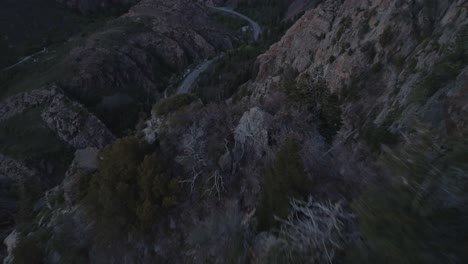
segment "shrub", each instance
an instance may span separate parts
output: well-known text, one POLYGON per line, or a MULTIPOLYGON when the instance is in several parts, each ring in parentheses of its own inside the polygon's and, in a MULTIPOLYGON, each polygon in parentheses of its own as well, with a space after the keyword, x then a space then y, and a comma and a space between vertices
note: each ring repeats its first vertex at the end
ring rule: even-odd
POLYGON ((408 146, 396 152, 390 152, 383 160, 385 170, 396 177, 387 182, 371 188, 357 200, 353 203, 353 209, 357 214, 359 225, 364 236, 364 246, 353 254, 353 263, 442 263, 448 261, 452 263, 464 263, 468 258, 466 247, 468 243, 468 229, 465 222, 468 217, 468 208, 466 204, 468 186, 466 181, 467 165, 465 161, 468 154, 468 143, 465 137, 452 138, 443 144, 447 147, 434 144, 428 135, 419 135, 411 140, 408 146), (400 177, 404 178, 404 183, 397 181, 400 177))
POLYGON ((326 82, 322 79, 319 80, 307 83, 306 80, 301 80, 297 82, 293 80, 289 81, 284 81, 281 89, 285 92, 289 99, 296 103, 304 105, 314 106, 318 109, 319 127, 319 131, 329 143, 331 141, 341 127, 342 123, 340 101, 337 95, 329 92, 326 82))
POLYGON ((180 94, 168 98, 162 99, 153 107, 153 112, 157 114, 158 115, 165 115, 167 114, 178 110, 185 106, 190 105, 194 100, 195 102, 196 97, 191 94, 180 94))
POLYGON ((43 254, 41 250, 37 244, 36 245, 34 241, 26 240, 18 244, 13 253, 14 257, 13 264, 33 264, 38 263, 36 264, 42 263, 43 259, 43 254))
POLYGON ((396 66, 398 70, 401 70, 403 67, 406 61, 406 58, 402 55, 398 55, 394 57, 393 60, 394 65, 396 66))
POLYGON ((384 47, 392 41, 393 36, 393 32, 390 26, 387 26, 383 32, 380 36, 379 38, 379 42, 382 47, 384 47))
POLYGON ((364 134, 364 138, 367 142, 372 152, 373 151, 380 151, 380 147, 382 144, 389 145, 394 145, 399 142, 398 141, 399 138, 397 134, 395 134, 389 130, 389 127, 385 126, 379 126, 372 124, 370 124, 364 134))
POLYGON ((278 225, 274 218, 276 216, 282 218, 286 218, 288 214, 290 198, 301 198, 307 193, 311 186, 311 182, 304 173, 304 167, 302 159, 299 153, 301 149, 299 144, 295 139, 289 138, 279 150, 274 161, 265 168, 264 181, 264 188, 258 212, 259 230, 268 230, 278 225))
POLYGON ((243 221, 243 215, 236 206, 229 206, 221 211, 216 211, 206 219, 191 230, 186 242, 186 249, 190 255, 190 258, 194 260, 192 263, 215 263, 238 264, 247 262, 249 246, 248 243, 250 233, 247 225, 243 221))
POLYGON ((458 46, 460 47, 455 47, 453 51, 443 57, 440 62, 435 65, 431 72, 424 74, 424 77, 416 84, 414 88, 410 94, 409 99, 411 102, 424 103, 440 89, 448 83, 456 78, 463 69, 468 61, 468 57, 467 50, 464 46, 458 46))
POLYGON ((378 62, 374 64, 373 64, 371 68, 372 73, 376 74, 380 72, 382 69, 383 65, 379 62, 378 62))
POLYGON ((201 75, 199 81, 197 82, 198 86, 194 90, 195 94, 205 102, 222 101, 230 97, 235 94, 239 95, 239 87, 253 77, 254 77, 254 63, 256 58, 266 47, 257 44, 253 45, 245 45, 237 49, 229 51, 227 54, 214 63, 211 70, 201 75))
POLYGON ((176 196, 179 190, 178 181, 167 171, 164 160, 154 154, 148 154, 148 148, 136 138, 129 137, 120 139, 113 144, 106 147, 99 153, 98 170, 92 177, 87 197, 88 203, 94 211, 99 223, 113 226, 127 230, 133 229, 142 230, 149 228, 151 223, 155 221, 163 210, 176 205, 176 196))
POLYGON ((44 257, 45 257, 42 247, 41 249, 41 244, 45 241, 38 235, 31 235, 20 239, 16 246, 12 251, 13 259, 12 264, 37 264, 44 263, 44 257))
POLYGON ((306 104, 305 105, 314 103, 314 99, 310 90, 306 83, 303 81, 297 81, 293 79, 289 80, 285 80, 281 85, 281 89, 287 96, 290 100, 296 103, 302 104, 306 104))
POLYGON ((18 210, 16 215, 17 219, 16 219, 18 223, 28 222, 30 220, 34 217, 34 206, 37 201, 43 194, 41 188, 41 184, 38 178, 34 175, 32 176, 28 176, 23 178, 18 185, 18 205, 17 203, 18 210))

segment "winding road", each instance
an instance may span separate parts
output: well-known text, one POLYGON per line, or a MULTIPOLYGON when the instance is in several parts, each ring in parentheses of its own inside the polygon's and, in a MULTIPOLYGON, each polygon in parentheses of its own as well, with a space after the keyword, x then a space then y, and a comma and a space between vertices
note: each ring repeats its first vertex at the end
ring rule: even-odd
POLYGON ((178 88, 176 92, 176 94, 188 93, 193 84, 199 76, 202 73, 208 69, 211 64, 221 57, 222 56, 218 56, 212 59, 208 60, 207 60, 196 66, 184 79, 182 83, 178 88))
MULTIPOLYGON (((222 54, 212 59, 208 60, 201 63, 194 68, 184 79, 180 86, 176 89, 176 94, 188 93, 192 86, 194 82, 198 79, 199 75, 207 70, 211 64, 223 56, 222 54)), ((259 24, 248 17, 237 12, 231 9, 225 7, 221 7, 209 6, 209 8, 219 11, 231 14, 239 17, 247 21, 251 25, 253 32, 253 37, 254 41, 257 41, 259 37, 262 33, 262 29, 259 24)))
POLYGON ((253 38, 256 42, 262 33, 262 29, 258 23, 248 17, 233 10, 229 8, 225 7, 218 7, 210 6, 210 8, 215 10, 227 13, 240 17, 240 18, 245 20, 251 25, 253 32, 253 38))
POLYGON ((2 71, 6 71, 15 67, 29 60, 37 55, 48 52, 46 48, 42 48, 44 49, 40 51, 31 55, 27 56, 18 62, 14 64, 3 69, 2 70, 2 71))

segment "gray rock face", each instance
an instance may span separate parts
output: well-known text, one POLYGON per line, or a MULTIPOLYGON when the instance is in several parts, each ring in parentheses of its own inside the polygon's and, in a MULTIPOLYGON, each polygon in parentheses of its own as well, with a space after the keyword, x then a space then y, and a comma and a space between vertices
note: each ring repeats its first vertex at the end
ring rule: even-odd
POLYGON ((70 145, 77 149, 89 147, 102 147, 116 139, 113 135, 99 119, 89 112, 81 105, 72 101, 64 95, 62 91, 55 86, 39 89, 15 95, 4 100, 0 105, 0 123, 14 116, 22 113, 34 107, 45 107, 41 115, 44 122, 66 142, 70 145))
POLYGON ((15 115, 20 114, 28 109, 38 106, 46 102, 55 95, 57 94, 57 87, 53 87, 49 89, 37 89, 30 92, 23 93, 19 94, 9 97, 0 103, 0 122, 4 121, 9 118, 15 115))
POLYGON ((102 147, 112 142, 115 138, 102 122, 79 104, 71 101, 63 95, 59 95, 54 97, 48 107, 43 112, 41 115, 45 123, 54 131, 66 142, 75 148, 79 149, 89 147, 102 147))
POLYGON ((87 148, 75 151, 75 157, 72 163, 66 173, 65 178, 62 184, 63 188, 64 197, 67 204, 71 206, 76 204, 80 198, 79 196, 80 188, 79 184, 83 177, 86 177, 85 173, 91 173, 97 169, 97 159, 98 149, 94 148, 87 148))
POLYGON ((13 230, 4 240, 4 244, 7 248, 8 255, 3 261, 4 264, 14 263, 13 262, 13 257, 12 259, 13 254, 12 253, 14 249, 15 249, 18 242, 18 234, 16 230, 13 230))
POLYGON ((244 153, 245 148, 252 148, 255 155, 259 158, 263 156, 268 147, 268 128, 272 117, 267 113, 261 110, 257 107, 255 107, 244 113, 239 122, 239 125, 235 128, 234 135, 235 139, 237 148, 236 153, 244 153))
POLYGON ((435 128, 445 129, 443 123, 447 121, 448 113, 453 122, 462 124, 461 117, 453 108, 459 109, 462 100, 466 106, 466 99, 453 100, 444 95, 459 94, 460 87, 466 87, 464 75, 467 68, 464 64, 456 75, 460 76, 434 87, 438 92, 430 95, 433 99, 421 97, 417 98, 422 89, 430 89, 420 85, 427 76, 423 73, 442 74, 437 66, 462 43, 466 43, 466 29, 468 22, 466 10, 467 6, 466 1, 436 1, 431 8, 420 1, 412 2, 383 0, 379 1, 349 1, 340 2, 335 1, 324 1, 315 8, 309 11, 295 23, 279 41, 257 59, 259 72, 256 81, 250 85, 254 98, 267 97, 281 85, 281 73, 285 68, 290 67, 299 73, 297 80, 306 79, 325 80, 329 91, 344 99, 341 106, 344 126, 339 134, 341 138, 368 122, 380 125, 388 118, 394 118, 400 129, 407 128, 412 124, 401 124, 400 120, 411 120, 410 115, 425 119, 421 114, 430 109, 431 122, 435 128), (392 117, 392 113, 402 113, 401 116, 392 117), (425 37, 426 41, 421 41, 421 36, 425 37), (457 106, 452 105, 458 100, 457 106), (446 47, 445 51, 439 47, 446 47))
POLYGON ((19 181, 27 177, 31 177, 35 175, 37 173, 36 172, 28 168, 23 164, 20 162, 3 155, 0 152, 0 179, 3 178, 7 178, 11 179, 15 181, 19 181))

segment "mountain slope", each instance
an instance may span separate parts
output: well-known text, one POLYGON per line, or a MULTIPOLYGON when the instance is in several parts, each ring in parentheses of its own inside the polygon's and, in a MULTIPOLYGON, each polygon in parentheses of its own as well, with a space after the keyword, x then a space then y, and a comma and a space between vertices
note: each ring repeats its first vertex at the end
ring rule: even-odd
MULTIPOLYGON (((137 131, 102 148, 77 152, 61 183, 47 193, 25 224, 26 228, 18 227, 6 240, 9 253, 6 263, 26 257, 47 262, 136 263, 436 263, 447 262, 462 263, 466 261, 468 183, 466 179, 468 146, 467 135, 468 24, 467 1, 324 0, 309 10, 292 25, 280 39, 254 60, 263 45, 251 44, 226 53, 199 82, 193 94, 174 95, 157 101, 145 123, 141 123, 137 131)), ((94 33, 66 59, 75 61, 78 74, 63 83, 64 89, 83 101, 92 100, 118 92, 129 93, 130 83, 138 83, 147 95, 166 88, 150 77, 151 72, 171 68, 175 73, 199 58, 209 57, 230 46, 229 35, 203 23, 207 9, 187 1, 144 0, 129 11, 119 23, 129 20, 150 29, 154 34, 132 30, 119 37, 117 42, 98 44, 102 36, 121 31, 121 24, 94 33), (152 51, 163 64, 142 64, 152 51)), ((267 33, 283 23, 271 21, 267 33)), ((254 2, 246 4, 253 13, 268 9, 251 9, 254 2)), ((268 6, 268 0, 254 3, 268 6)))

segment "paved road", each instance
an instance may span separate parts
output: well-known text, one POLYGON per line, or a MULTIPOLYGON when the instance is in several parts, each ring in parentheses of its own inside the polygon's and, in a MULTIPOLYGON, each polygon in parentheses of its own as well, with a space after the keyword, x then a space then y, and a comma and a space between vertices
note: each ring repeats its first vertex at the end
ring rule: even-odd
MULTIPOLYGON (((211 64, 223 56, 224 55, 220 55, 212 59, 207 60, 196 66, 196 68, 189 73, 184 79, 181 85, 177 88, 176 94, 180 94, 189 92, 194 82, 196 81, 200 74, 207 70, 211 64)), ((259 24, 254 21, 248 17, 228 8, 223 7, 219 7, 209 6, 209 8, 215 9, 215 10, 231 14, 239 17, 249 22, 253 30, 253 37, 256 42, 262 33, 262 29, 259 24)))
POLYGON ((15 67, 29 60, 35 56, 43 53, 47 52, 47 50, 46 48, 42 48, 44 49, 34 54, 27 56, 18 62, 14 64, 3 69, 3 71, 6 71, 15 67))
POLYGON ((225 7, 216 7, 210 6, 210 8, 220 11, 228 13, 239 17, 247 21, 251 26, 253 30, 253 37, 255 41, 258 40, 259 37, 262 33, 262 29, 260 25, 256 22, 248 17, 233 10, 225 7))
POLYGON ((221 57, 219 56, 216 57, 212 59, 208 60, 207 60, 196 66, 184 79, 184 80, 177 90, 176 93, 177 94, 187 93, 190 89, 193 84, 200 74, 207 70, 211 64, 215 61, 221 57))

